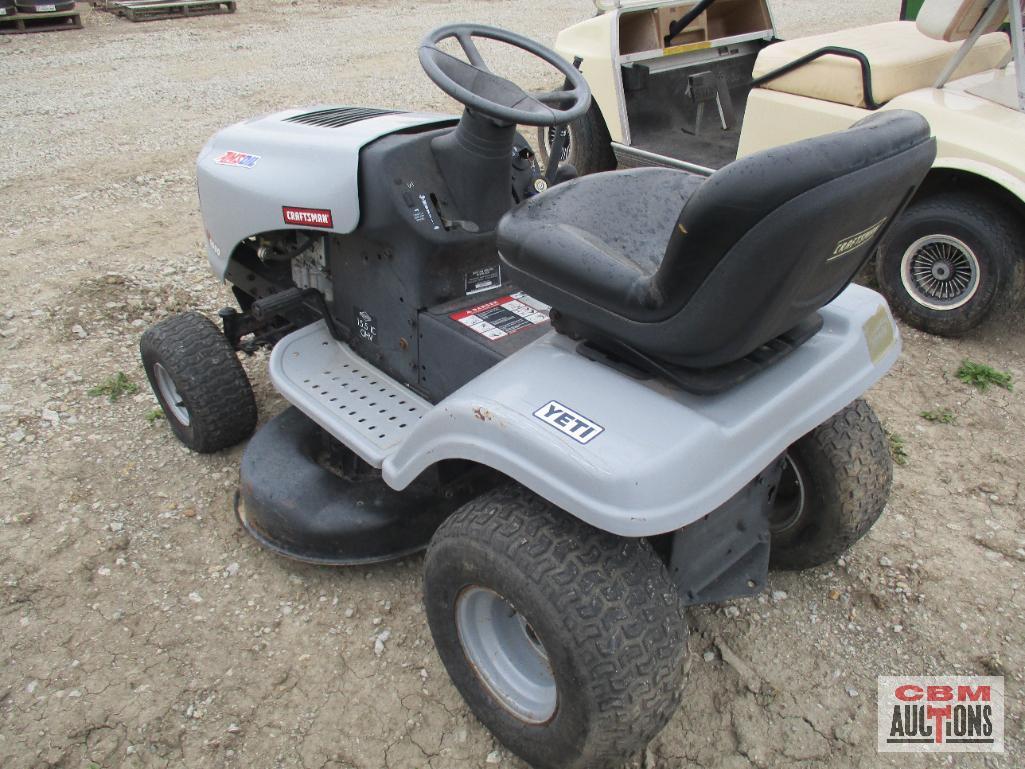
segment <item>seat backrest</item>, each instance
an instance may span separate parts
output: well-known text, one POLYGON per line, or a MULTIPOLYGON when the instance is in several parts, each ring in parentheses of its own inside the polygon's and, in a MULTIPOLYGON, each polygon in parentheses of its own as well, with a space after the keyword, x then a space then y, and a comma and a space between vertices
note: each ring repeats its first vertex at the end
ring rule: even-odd
MULTIPOLYGON (((963 41, 969 36, 985 12, 993 2, 1000 2, 1006 6, 1006 0, 926 0, 917 17, 917 25, 920 32, 931 38, 951 42, 963 41)), ((983 33, 996 32, 1007 18, 1007 11, 996 18, 983 33)))
POLYGON ((873 114, 843 131, 774 148, 742 158, 713 174, 685 204, 652 285, 669 316, 680 311, 699 327, 694 338, 701 338, 725 360, 740 356, 793 327, 838 295, 848 285, 873 252, 883 234, 923 180, 935 158, 936 146, 927 121, 918 113, 895 110, 873 114))

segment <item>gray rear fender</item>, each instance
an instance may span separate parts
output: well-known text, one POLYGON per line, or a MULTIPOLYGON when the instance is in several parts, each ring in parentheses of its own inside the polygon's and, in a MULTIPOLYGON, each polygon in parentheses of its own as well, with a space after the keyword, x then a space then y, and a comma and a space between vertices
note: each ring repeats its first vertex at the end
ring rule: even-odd
POLYGON ((621 536, 651 536, 680 529, 719 507, 775 460, 788 446, 868 390, 893 365, 900 353, 899 335, 883 297, 868 289, 853 284, 821 311, 825 324, 818 334, 780 362, 737 387, 716 396, 691 395, 653 379, 639 380, 578 354, 571 339, 552 332, 479 376, 429 410, 382 466, 384 479, 392 488, 403 489, 425 469, 443 459, 465 459, 495 468, 587 523, 621 536))

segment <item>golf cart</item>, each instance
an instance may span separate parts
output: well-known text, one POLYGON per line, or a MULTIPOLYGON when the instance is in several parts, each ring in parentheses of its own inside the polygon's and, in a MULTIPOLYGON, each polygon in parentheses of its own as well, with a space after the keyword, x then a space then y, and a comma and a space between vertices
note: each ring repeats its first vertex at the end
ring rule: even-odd
POLYGON ((555 50, 577 63, 595 94, 592 109, 569 127, 568 138, 558 127, 539 132, 542 160, 556 142, 562 158, 583 173, 646 165, 678 168, 707 175, 739 156, 844 128, 876 112, 913 109, 928 118, 938 141, 938 158, 918 194, 881 244, 875 266, 879 286, 896 313, 915 327, 940 335, 958 336, 1022 298, 1025 269, 1025 58, 1019 0, 930 0, 905 4, 904 15, 916 18, 780 42, 768 0, 706 0, 684 3, 649 0, 596 0, 600 15, 561 31, 555 50), (997 30, 1010 17, 1010 34, 997 30))
POLYGON ((563 126, 588 112, 589 85, 571 64, 535 41, 492 27, 457 23, 431 32, 418 50, 426 74, 466 108, 460 117, 341 106, 290 110, 236 124, 216 134, 199 154, 198 183, 209 258, 215 275, 231 284, 239 306, 220 311, 222 328, 195 312, 171 317, 145 331, 140 346, 145 371, 175 435, 196 452, 215 452, 248 438, 258 421, 253 393, 236 353, 270 346, 270 380, 293 406, 266 422, 242 454, 236 512, 243 527, 267 549, 311 563, 357 566, 426 550, 423 601, 438 654, 473 713, 512 751, 537 767, 617 767, 656 735, 679 705, 687 634, 685 607, 764 591, 768 568, 803 569, 831 561, 866 533, 884 509, 892 475, 887 439, 862 394, 888 370, 900 352, 898 333, 882 296, 850 282, 929 171, 936 148, 925 118, 906 111, 874 115, 843 131, 749 156, 707 178, 675 169, 643 168, 576 178, 572 168, 554 162, 544 175, 516 125, 563 126), (530 94, 491 71, 475 41, 513 46, 554 66, 567 85, 557 92, 530 94))

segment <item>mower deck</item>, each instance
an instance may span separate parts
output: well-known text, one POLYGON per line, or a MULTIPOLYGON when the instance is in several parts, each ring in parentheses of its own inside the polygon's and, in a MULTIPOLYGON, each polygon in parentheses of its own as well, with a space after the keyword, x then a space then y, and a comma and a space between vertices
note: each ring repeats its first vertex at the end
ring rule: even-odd
POLYGON ((389 488, 377 472, 325 436, 319 427, 296 408, 289 408, 267 423, 250 441, 242 457, 236 512, 243 527, 264 547, 295 560, 326 565, 361 565, 400 558, 424 549, 438 526, 450 514, 493 482, 489 475, 473 469, 452 468, 443 476, 441 472, 426 474, 401 492, 389 488))

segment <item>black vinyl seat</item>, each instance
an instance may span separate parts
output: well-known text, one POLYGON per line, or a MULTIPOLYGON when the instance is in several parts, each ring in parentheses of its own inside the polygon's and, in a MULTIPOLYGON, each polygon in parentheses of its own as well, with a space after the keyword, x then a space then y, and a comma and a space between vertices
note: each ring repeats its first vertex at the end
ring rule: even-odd
POLYGON ((532 295, 553 306, 554 327, 605 349, 635 351, 640 357, 691 370, 721 367, 741 359, 805 323, 849 284, 931 168, 937 150, 927 121, 915 112, 893 111, 870 115, 847 130, 760 152, 730 164, 707 179, 681 171, 650 168, 596 174, 560 184, 510 210, 498 225, 499 254, 511 278, 532 295))

